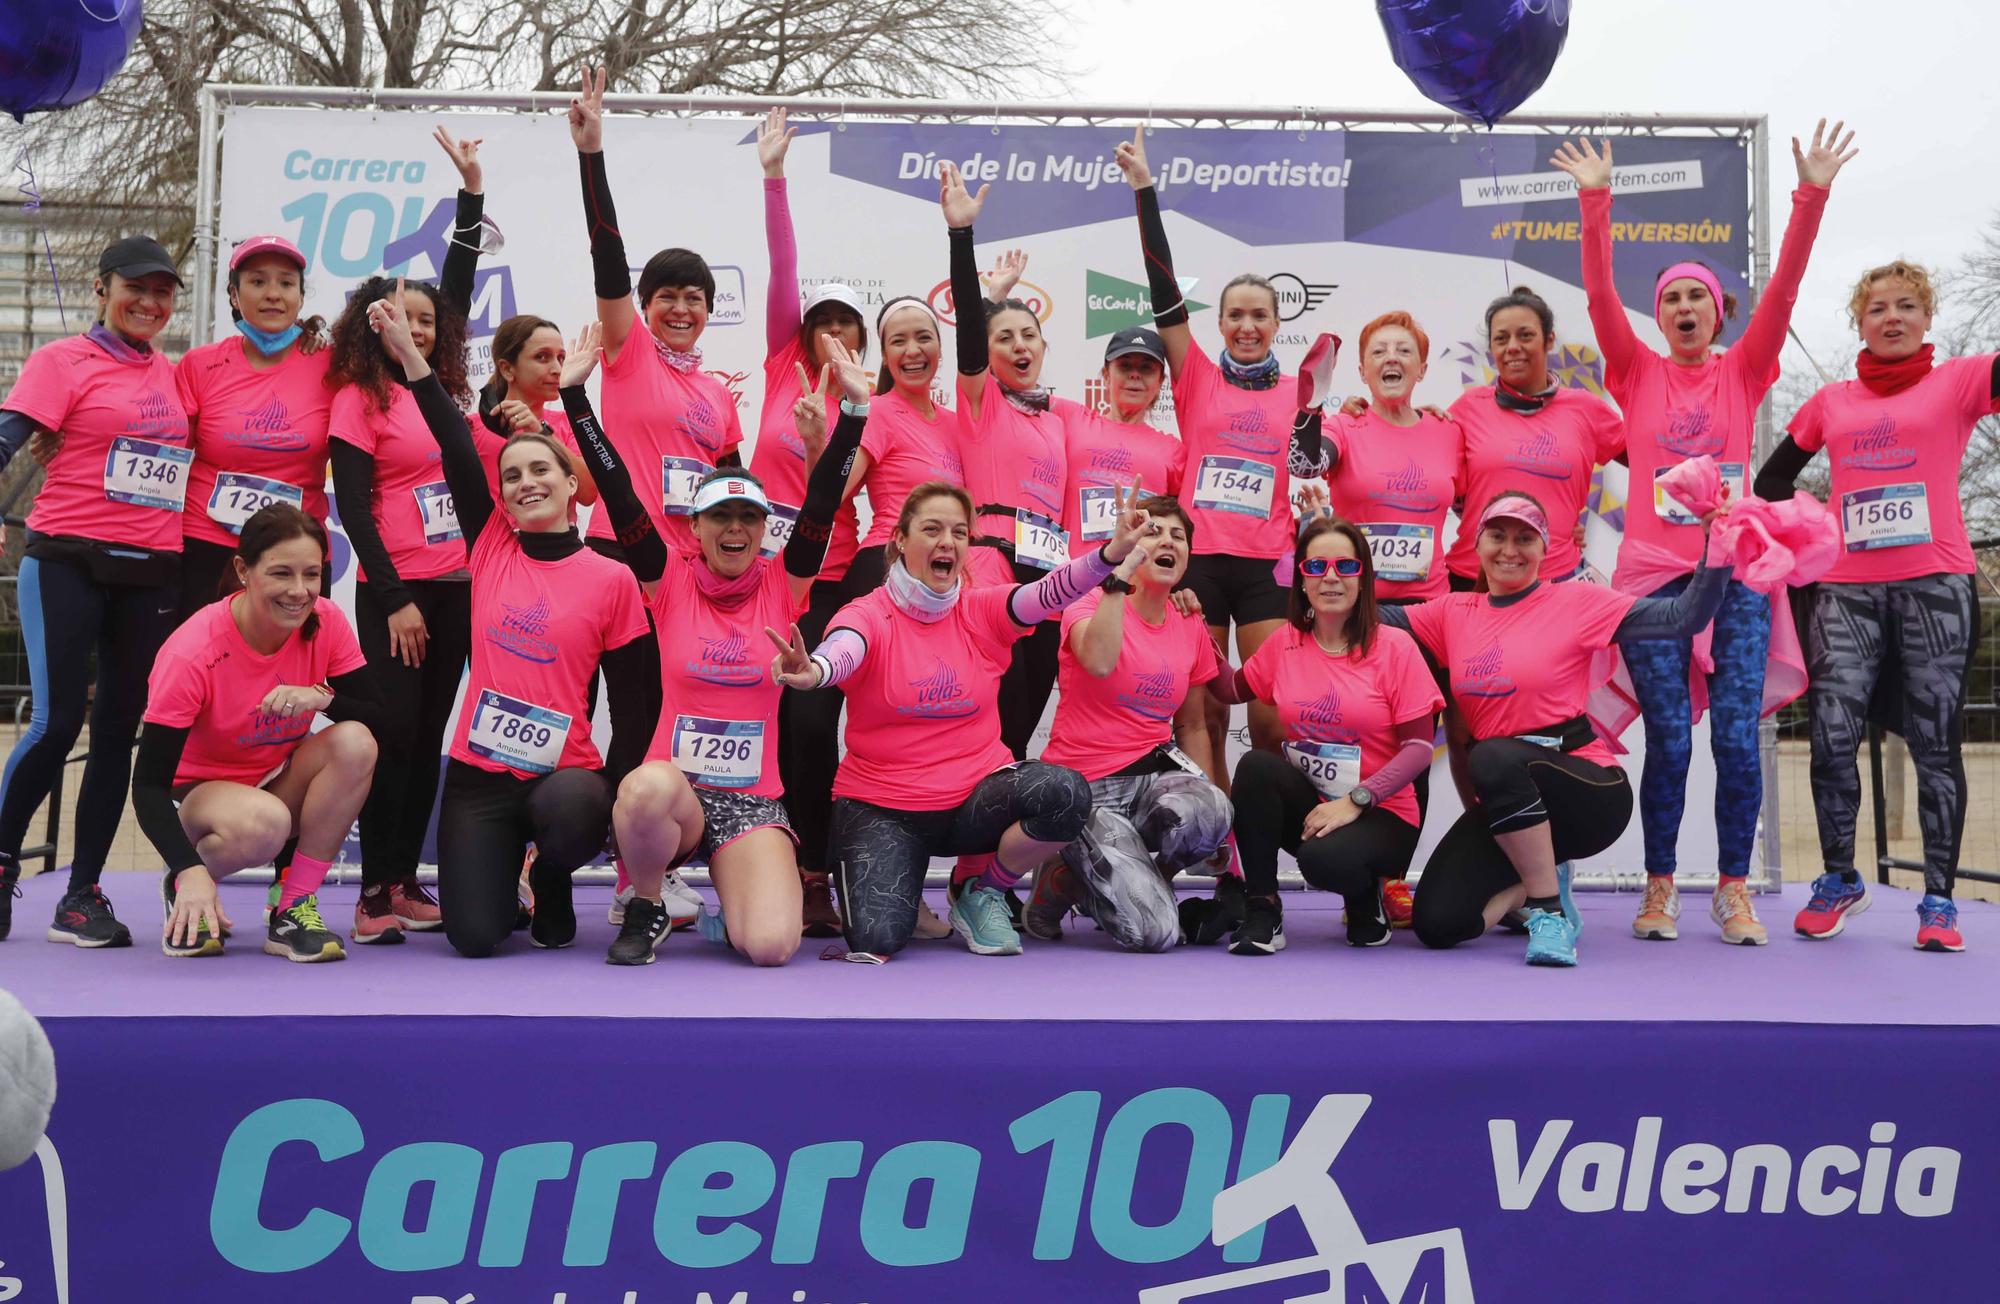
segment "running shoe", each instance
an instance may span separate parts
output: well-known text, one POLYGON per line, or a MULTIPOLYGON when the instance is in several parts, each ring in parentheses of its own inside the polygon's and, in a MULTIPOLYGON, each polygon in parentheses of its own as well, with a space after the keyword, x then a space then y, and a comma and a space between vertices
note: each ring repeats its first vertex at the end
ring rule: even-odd
POLYGON ((1849 916, 1864 912, 1870 903, 1866 885, 1857 878, 1851 880, 1837 872, 1827 872, 1812 881, 1810 902, 1795 918, 1794 927, 1799 935, 1818 940, 1830 939, 1842 932, 1849 916))
POLYGON ((677 870, 670 869, 665 874, 662 887, 662 901, 667 909, 671 927, 677 931, 695 926, 702 914, 706 905, 698 892, 681 878, 677 870))
POLYGON ((394 917, 404 930, 422 932, 442 928, 441 908, 435 895, 413 875, 390 884, 388 891, 394 917))
POLYGON ((1031 894, 1024 918, 1024 932, 1039 940, 1053 942, 1062 941, 1065 921, 1076 900, 1074 877, 1067 864, 1058 858, 1045 863, 1036 870, 1031 894))
POLYGON ((1211 898, 1190 897, 1182 899, 1178 908, 1184 944, 1204 946, 1212 945, 1229 937, 1244 923, 1246 911, 1246 895, 1242 880, 1233 876, 1222 876, 1215 879, 1215 896, 1211 898))
POLYGON ((913 932, 914 937, 922 940, 933 941, 951 937, 953 929, 949 922, 937 916, 927 900, 920 896, 917 907, 917 917, 913 932))
POLYGON ((1525 958, 1529 965, 1564 967, 1574 967, 1577 962, 1577 929, 1565 915, 1531 907, 1527 912, 1528 941, 1525 958))
POLYGON ((1009 918, 1005 894, 987 884, 972 882, 960 893, 950 907, 950 923, 965 939, 969 950, 978 955, 1016 955, 1022 952, 1020 937, 1014 930, 1009 918))
POLYGON ((69 892, 59 902, 46 936, 50 942, 68 943, 84 949, 118 948, 132 945, 130 931, 115 918, 110 903, 98 885, 93 884, 86 888, 69 892))
POLYGON ((1250 956, 1274 954, 1285 949, 1286 944, 1282 926, 1282 908, 1278 902, 1261 897, 1249 897, 1245 904, 1243 921, 1235 930, 1228 947, 1232 954, 1250 956))
POLYGON ((263 917, 268 927, 271 916, 277 910, 281 897, 283 872, 273 868, 273 876, 267 888, 267 899, 263 909, 263 917))
POLYGON ((1413 894, 1409 883, 1403 879, 1391 879, 1384 883, 1382 889, 1382 902, 1387 920, 1392 927, 1406 929, 1413 926, 1413 894))
MULTIPOLYGON (((1387 907, 1388 887, 1402 885, 1400 880, 1377 880, 1376 890, 1371 899, 1350 902, 1347 912, 1346 942, 1351 947, 1379 947, 1389 943, 1392 932, 1391 918, 1387 907)), ((1404 894, 1407 900, 1407 885, 1404 894)))
MULTIPOLYGON (((162 933, 162 949, 164 954, 178 958, 193 958, 219 956, 224 953, 223 939, 211 932, 205 921, 198 925, 198 931, 192 942, 180 945, 174 944, 166 932, 162 933)), ((167 918, 171 919, 175 898, 176 871, 167 871, 162 874, 161 897, 167 918)))
POLYGON ((364 885, 356 904, 351 939, 358 944, 398 944, 404 941, 404 926, 398 918, 390 884, 364 885))
POLYGON ((320 913, 316 896, 303 896, 291 906, 274 912, 271 918, 263 948, 266 953, 299 963, 318 963, 344 960, 347 956, 334 933, 327 928, 320 913))
POLYGON ((1632 926, 1635 937, 1644 940, 1677 940, 1677 921, 1681 912, 1681 904, 1673 876, 1665 874, 1647 874, 1643 899, 1632 926))
POLYGON ((0 940, 5 940, 11 931, 13 899, 22 894, 18 885, 21 877, 21 871, 17 860, 10 856, 0 856, 0 940))
POLYGON ((627 904, 619 933, 609 948, 606 959, 608 964, 626 966, 648 965, 655 962, 657 949, 672 932, 668 907, 662 902, 654 902, 635 895, 627 904))
POLYGON ((1757 916, 1745 881, 1742 877, 1728 876, 1721 879, 1711 899, 1710 914, 1721 930, 1722 939, 1726 944, 1762 946, 1768 943, 1768 931, 1757 916))
POLYGON ((704 910, 696 922, 699 934, 706 942, 724 946, 731 945, 721 906, 718 904, 713 911, 704 910))
POLYGON ((830 876, 822 872, 800 871, 804 894, 802 914, 802 936, 821 938, 839 937, 843 931, 842 919, 833 899, 830 876))
POLYGON ((624 920, 626 908, 636 895, 636 888, 629 883, 615 889, 612 903, 607 912, 607 921, 614 926, 622 926, 624 920))
POLYGON ((1957 927, 1957 912, 1955 902, 1952 898, 1927 893, 1917 907, 1920 925, 1915 945, 1916 949, 1939 952, 1962 952, 1964 948, 1963 938, 1957 927))
POLYGON ((553 891, 547 899, 537 898, 533 904, 529 930, 531 943, 538 949, 564 949, 574 944, 576 931, 576 918, 572 899, 568 891, 553 891))

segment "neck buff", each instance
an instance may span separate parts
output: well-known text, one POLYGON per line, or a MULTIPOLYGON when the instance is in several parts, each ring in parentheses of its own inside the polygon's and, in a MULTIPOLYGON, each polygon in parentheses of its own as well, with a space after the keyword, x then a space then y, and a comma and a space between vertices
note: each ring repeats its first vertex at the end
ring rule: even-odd
POLYGON ((114 359, 129 364, 145 362, 152 353, 150 344, 130 342, 101 322, 92 325, 85 335, 114 359))
POLYGON ((1052 392, 1045 386, 1036 386, 1025 389, 1017 390, 1001 384, 1000 389, 1008 402, 1023 413, 1036 414, 1046 412, 1051 408, 1052 392))
POLYGON ((1267 353, 1265 357, 1256 363, 1246 364, 1237 361, 1225 349, 1220 358, 1220 369, 1228 383, 1240 389, 1253 390, 1264 390, 1276 387, 1280 377, 1281 369, 1275 354, 1267 353))
POLYGON ((963 589, 962 580, 955 578, 951 589, 940 595, 911 574, 900 558, 887 568, 886 587, 891 601, 897 608, 918 621, 928 624, 941 620, 954 609, 963 589))
POLYGON ((581 551, 582 544, 576 530, 573 526, 565 530, 552 532, 540 531, 516 530, 516 537, 525 553, 532 559, 540 561, 551 561, 560 560, 581 551))
POLYGON ((754 559, 742 574, 732 579, 721 575, 710 568, 704 556, 693 556, 688 559, 697 589, 705 601, 720 610, 735 610, 747 602, 763 582, 761 558, 754 559))
POLYGON ((1494 397, 1496 404, 1503 410, 1525 414, 1530 414, 1540 411, 1560 388, 1554 378, 1550 377, 1547 387, 1538 393, 1528 394, 1515 390, 1504 381, 1496 378, 1494 397))
POLYGON ((1864 348, 1857 357, 1857 377, 1869 391, 1879 397, 1888 397, 1915 385, 1933 370, 1934 345, 1926 343, 1914 354, 1902 360, 1884 361, 1864 348))
POLYGON ((269 358, 282 352, 302 335, 302 327, 296 322, 286 329, 276 332, 266 331, 240 318, 235 325, 240 334, 249 341, 262 356, 269 358))
POLYGON ((684 352, 673 348, 655 336, 650 336, 661 359, 674 369, 684 374, 691 373, 700 367, 703 355, 699 347, 684 352))

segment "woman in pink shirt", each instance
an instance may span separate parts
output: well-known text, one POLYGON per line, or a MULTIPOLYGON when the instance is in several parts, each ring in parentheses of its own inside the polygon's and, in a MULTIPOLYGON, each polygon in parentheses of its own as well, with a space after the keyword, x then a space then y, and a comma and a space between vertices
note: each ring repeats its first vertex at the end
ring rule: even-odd
POLYGON ((74 864, 46 937, 87 949, 130 946, 130 931, 116 919, 98 881, 125 804, 132 745, 144 709, 146 678, 160 646, 176 623, 183 506, 193 453, 172 366, 151 343, 168 322, 181 281, 167 252, 149 237, 133 236, 106 247, 97 264, 98 320, 85 333, 43 346, 31 354, 0 408, 0 468, 39 430, 61 437, 28 519, 28 541, 19 576, 21 624, 33 694, 33 714, 0 779, 0 939, 9 932, 20 848, 30 820, 49 795, 89 713, 92 738, 77 797, 74 864))
POLYGON ((841 685, 848 702, 847 749, 836 778, 833 849, 851 959, 881 963, 904 947, 914 928, 931 855, 985 856, 990 867, 965 884, 951 906, 951 921, 976 954, 1020 953, 1003 893, 1022 875, 1078 836, 1092 807, 1089 784, 1074 768, 1014 758, 1000 737, 1000 680, 1014 644, 1090 591, 1133 551, 1148 518, 1133 508, 1137 487, 1121 502, 1113 537, 1096 551, 1068 561, 1031 584, 966 582, 976 516, 968 493, 935 482, 917 487, 902 506, 890 546, 894 552, 884 586, 841 609, 824 640, 809 656, 801 638, 770 634, 781 650, 771 667, 774 679, 796 689, 841 685))
POLYGON ((1590 583, 1553 583, 1544 572, 1552 531, 1542 504, 1526 492, 1504 491, 1483 507, 1474 540, 1486 589, 1380 611, 1385 623, 1410 632, 1449 677, 1450 692, 1469 729, 1468 777, 1474 800, 1432 853, 1415 890, 1413 927, 1426 946, 1450 947, 1472 939, 1525 906, 1529 964, 1572 966, 1580 921, 1569 898, 1568 862, 1600 853, 1615 841, 1631 818, 1630 782, 1585 714, 1593 656, 1616 643, 1684 637, 1711 620, 1732 572, 1711 553, 1686 589, 1671 597, 1641 597, 1590 583))
MULTIPOLYGON (((558 397, 566 354, 561 328, 551 320, 530 314, 518 314, 501 322, 492 336, 493 374, 478 395, 478 408, 485 428, 502 439, 516 433, 542 433, 558 440, 571 455, 579 486, 575 502, 587 506, 597 503, 596 490, 558 397)), ((490 487, 497 489, 497 462, 490 487)))
POLYGON ((1090 784, 1093 808, 1080 836, 1038 870, 1023 929, 1041 940, 1059 941, 1069 909, 1079 906, 1126 951, 1172 950, 1182 935, 1172 876, 1215 855, 1230 832, 1230 802, 1190 758, 1206 753, 1206 714, 1198 688, 1219 674, 1213 643, 1200 617, 1181 613, 1169 597, 1185 573, 1194 526, 1174 498, 1156 495, 1137 503, 1147 521, 1140 542, 1100 588, 1064 611, 1059 697, 1051 737, 1041 760, 1077 770, 1090 784))
MULTIPOLYGON (((396 297, 371 303, 368 318, 402 368, 437 448, 456 502, 470 584, 471 660, 441 797, 437 840, 444 932, 459 955, 491 956, 515 929, 519 870, 528 844, 534 843, 532 943, 544 949, 570 946, 577 932, 570 875, 604 847, 617 783, 639 762, 659 713, 658 653, 642 595, 627 568, 584 547, 572 521, 577 481, 561 444, 540 433, 514 435, 500 454, 500 514, 487 489, 485 463, 461 410, 430 368, 396 297), (587 712, 588 687, 601 670, 607 686, 612 738, 608 756, 598 753, 587 712)), ((578 364, 595 361, 596 348, 580 344, 578 364)))
POLYGON ((1073 556, 1100 545, 1111 533, 1111 508, 1119 487, 1136 479, 1160 496, 1173 497, 1179 493, 1186 452, 1179 439, 1151 426, 1147 420, 1165 383, 1167 353, 1163 337, 1147 327, 1130 327, 1114 333, 1107 344, 1100 376, 1105 396, 1101 406, 1094 407, 1059 398, 1052 401, 1065 417, 1068 474, 1064 498, 1064 524, 1073 556))
POLYGON ((375 767, 381 712, 356 635, 339 607, 322 594, 328 540, 323 525, 289 502, 263 506, 242 523, 233 557, 237 592, 196 612, 168 639, 153 667, 132 785, 133 813, 165 864, 163 951, 179 958, 220 955, 230 922, 217 903, 216 881, 241 869, 271 862, 289 838, 297 841, 267 925, 263 951, 301 964, 345 959, 344 951, 319 914, 316 894, 368 791, 375 767), (337 723, 319 733, 310 732, 319 712, 337 723))
MULTIPOLYGON (((1551 163, 1576 178, 1583 224, 1583 273, 1595 335, 1606 364, 1606 387, 1619 404, 1627 425, 1626 454, 1632 478, 1614 586, 1627 592, 1665 596, 1685 587, 1701 551, 1699 520, 1654 484, 1684 459, 1712 455, 1733 498, 1746 493, 1758 406, 1778 375, 1779 355, 1831 182, 1852 152, 1837 123, 1829 136, 1822 120, 1808 151, 1792 140, 1799 183, 1777 265, 1741 338, 1719 354, 1714 349, 1736 304, 1710 269, 1699 262, 1678 262, 1658 274, 1653 317, 1669 347, 1665 356, 1639 342, 1618 295, 1612 262, 1611 216, 1613 163, 1610 142, 1560 145, 1551 163)), ((1764 596, 1738 582, 1731 585, 1713 625, 1686 644, 1651 641, 1625 650, 1620 658, 1646 725, 1646 759, 1638 798, 1648 884, 1632 928, 1638 938, 1674 940, 1680 909, 1674 878, 1694 722, 1710 707, 1719 877, 1709 908, 1725 943, 1764 945, 1768 936, 1753 907, 1745 881, 1763 793, 1757 722, 1796 696, 1805 686, 1785 590, 1764 596)))
POLYGON ((1843 553, 1814 589, 1806 643, 1811 682, 1812 788, 1824 869, 1794 927, 1807 938, 1833 938, 1870 900, 1854 861, 1855 824, 1861 795, 1855 756, 1871 713, 1903 734, 1918 774, 1925 885, 1915 946, 1952 953, 1964 948, 1952 895, 1968 796, 1960 747, 1966 678, 1981 631, 1973 558, 1959 496, 1960 472, 1975 424, 2000 409, 2000 353, 1936 361, 1927 341, 1937 295, 1924 268, 1898 260, 1863 274, 1849 307, 1863 345, 1855 379, 1823 386, 1793 417, 1788 435, 1758 472, 1754 493, 1772 499, 1786 497, 1811 457, 1824 448, 1832 471, 1829 503, 1842 523, 1843 553))

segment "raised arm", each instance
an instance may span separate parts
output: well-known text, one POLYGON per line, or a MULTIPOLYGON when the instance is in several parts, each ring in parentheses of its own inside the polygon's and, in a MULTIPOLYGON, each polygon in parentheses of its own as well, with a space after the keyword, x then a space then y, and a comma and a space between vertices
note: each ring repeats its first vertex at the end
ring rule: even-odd
POLYGON ((601 351, 602 327, 597 322, 586 326, 568 349, 560 381, 560 396, 583 458, 590 464, 602 510, 607 512, 628 566, 648 592, 662 578, 667 560, 667 548, 632 484, 629 470, 601 426, 584 387, 601 351))
POLYGON ((607 77, 603 71, 584 68, 579 95, 571 100, 567 120, 578 155, 599 320, 603 327, 603 344, 607 358, 617 358, 636 321, 629 264, 611 195, 602 149, 602 107, 607 77))
POLYGON ((1552 165, 1570 175, 1577 183, 1582 222, 1582 269, 1589 315, 1599 347, 1606 360, 1608 372, 1626 374, 1643 348, 1630 324, 1615 283, 1610 219, 1613 169, 1612 150, 1608 139, 1595 148, 1588 139, 1560 144, 1551 159, 1552 165))
MULTIPOLYGON (((822 336, 822 347, 843 394, 837 426, 813 465, 795 526, 784 550, 784 564, 796 599, 803 599, 820 570, 866 424, 869 394, 867 376, 860 360, 834 335, 822 336)), ((799 402, 818 410, 824 400, 809 384, 799 402)))
POLYGON ((764 177, 763 187, 767 247, 770 266, 766 311, 767 356, 775 357, 796 338, 801 319, 796 246, 784 170, 786 156, 797 129, 788 127, 784 107, 770 109, 757 131, 757 150, 764 177))
POLYGON ((1638 598, 1618 626, 1613 636, 1615 642, 1688 639, 1714 619, 1723 599, 1734 568, 1720 554, 1715 536, 1711 533, 1705 558, 1695 571, 1686 588, 1671 598, 1645 597, 1638 598))
POLYGON ((1833 181, 1845 163, 1859 152, 1851 146, 1854 134, 1837 121, 1829 132, 1825 119, 1818 120, 1809 149, 1803 149, 1797 136, 1791 142, 1799 186, 1792 193, 1792 209, 1776 263, 1737 346, 1745 351, 1749 374, 1758 379, 1775 375, 1798 295, 1833 181))
POLYGON ((1157 328, 1166 347, 1171 374, 1178 380, 1192 343, 1189 315, 1175 275, 1157 195, 1146 154, 1144 125, 1139 125, 1130 142, 1121 142, 1114 151, 1115 159, 1135 193, 1143 257, 1157 328))
MULTIPOLYGON (((955 332, 958 371, 962 377, 980 377, 989 369, 989 353, 982 321, 984 306, 974 252, 973 224, 982 209, 990 184, 983 184, 976 194, 968 192, 956 166, 948 162, 940 165, 940 204, 947 226, 950 245, 949 279, 958 323, 955 332)), ((968 398, 973 399, 975 416, 977 388, 968 388, 968 398)))
POLYGON ((1141 538, 1150 518, 1136 506, 1145 495, 1137 479, 1127 489, 1114 489, 1115 515, 1112 537, 1097 550, 1077 556, 1035 582, 1015 586, 1008 598, 1008 613, 1016 623, 1027 627, 1055 617, 1090 590, 1097 587, 1117 566, 1129 560, 1134 553, 1142 554, 1133 569, 1145 562, 1148 551, 1141 538))
POLYGON ((420 411, 440 449, 443 468, 454 499, 464 544, 469 552, 492 513, 494 505, 481 460, 462 412, 441 386, 412 339, 401 305, 401 284, 396 295, 375 301, 367 307, 369 321, 391 356, 401 363, 420 411))
POLYGON ((483 170, 477 156, 482 139, 455 140, 441 124, 434 130, 434 137, 451 159, 461 178, 452 230, 438 284, 441 295, 460 316, 468 315, 473 298, 477 263, 482 250, 483 170))

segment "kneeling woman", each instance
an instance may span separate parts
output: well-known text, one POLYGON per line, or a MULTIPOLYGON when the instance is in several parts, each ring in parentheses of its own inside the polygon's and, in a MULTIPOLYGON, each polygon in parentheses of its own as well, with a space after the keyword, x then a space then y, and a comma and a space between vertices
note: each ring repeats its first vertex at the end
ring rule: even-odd
POLYGON ((1543 506, 1528 494, 1509 491, 1494 497, 1480 514, 1475 546, 1486 591, 1459 593, 1410 607, 1381 609, 1383 622, 1408 629, 1448 674, 1452 695, 1470 730, 1469 779, 1479 805, 1459 818, 1432 853, 1415 892, 1413 927, 1426 946, 1448 947, 1470 940, 1525 905, 1529 964, 1574 966, 1580 923, 1557 865, 1602 853, 1621 835, 1633 812, 1632 785, 1584 714, 1592 683, 1592 657, 1615 643, 1686 638, 1713 618, 1731 577, 1731 566, 1719 564, 1712 536, 1687 588, 1672 597, 1639 597, 1594 584, 1541 582, 1550 533, 1543 506))
POLYGON ((809 657, 795 629, 789 641, 768 630, 779 649, 772 676, 790 688, 843 687, 848 704, 847 749, 835 780, 832 850, 851 959, 881 963, 904 947, 914 927, 931 856, 992 856, 951 906, 951 922, 977 954, 1018 954, 1021 943, 1010 922, 1004 890, 1081 833, 1092 804, 1088 782, 1076 770, 1040 761, 1016 762, 1000 738, 999 685, 1015 643, 1090 591, 1132 553, 1148 518, 1136 509, 1138 487, 1119 495, 1112 537, 1099 549, 1069 561, 1034 583, 965 587, 964 578, 975 516, 965 490, 933 481, 913 489, 898 515, 886 584, 837 612, 826 638, 809 657))
POLYGON ((1065 611, 1059 667, 1060 696, 1044 761, 1077 769, 1090 783, 1093 807, 1081 836, 1062 850, 1062 860, 1040 869, 1024 923, 1031 936, 1059 941, 1067 910, 1078 904, 1125 950, 1159 952, 1175 947, 1181 931, 1171 876, 1212 857, 1230 833, 1230 802, 1190 758, 1207 755, 1206 706, 1196 688, 1219 674, 1214 645, 1201 618, 1177 611, 1168 596, 1185 575, 1194 527, 1174 497, 1152 497, 1138 503, 1147 520, 1140 541, 1101 588, 1065 611))
POLYGON ((530 940, 541 948, 567 947, 576 936, 570 874, 604 847, 616 784, 641 758, 659 711, 657 652, 638 585, 624 566, 585 548, 570 521, 578 484, 565 451, 548 435, 516 434, 499 453, 501 497, 508 518, 493 523, 494 503, 465 416, 437 382, 410 338, 398 299, 389 297, 369 306, 370 320, 407 374, 413 396, 439 446, 470 560, 472 641, 470 671, 450 753, 438 821, 439 882, 445 932, 455 950, 471 958, 491 955, 515 927, 518 871, 529 842, 538 848, 530 879, 535 901, 530 940), (608 687, 612 732, 609 758, 601 759, 591 734, 586 692, 600 667, 608 687))
POLYGON ((1282 731, 1281 753, 1247 751, 1239 761, 1234 782, 1235 826, 1249 899, 1229 949, 1239 955, 1273 954, 1285 946, 1276 877, 1278 850, 1291 850, 1308 885, 1342 894, 1347 906, 1347 943, 1369 947, 1387 944, 1391 931, 1383 900, 1384 884, 1404 877, 1417 846, 1422 818, 1413 782, 1431 766, 1434 716, 1444 702, 1415 642, 1403 630, 1381 628, 1369 534, 1346 520, 1322 518, 1309 525, 1299 539, 1287 621, 1235 674, 1230 700, 1258 700, 1275 707, 1282 731))
POLYGON ((169 637, 154 664, 132 786, 133 809, 142 828, 165 862, 163 951, 181 957, 220 955, 229 923, 217 901, 216 882, 234 871, 271 862, 288 839, 298 840, 263 942, 266 953, 305 963, 345 959, 343 947, 319 915, 316 893, 370 787, 378 748, 371 730, 380 712, 354 630, 336 604, 320 595, 329 544, 323 525, 290 504, 273 504, 251 514, 238 536, 233 566, 240 591, 202 608, 169 637), (316 734, 309 732, 317 712, 338 722, 316 734))

